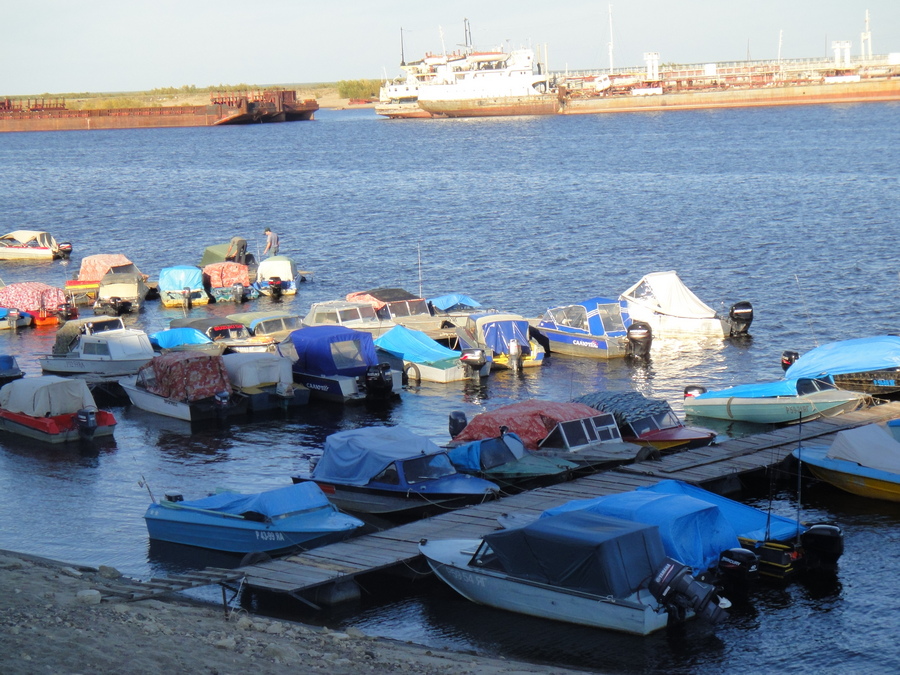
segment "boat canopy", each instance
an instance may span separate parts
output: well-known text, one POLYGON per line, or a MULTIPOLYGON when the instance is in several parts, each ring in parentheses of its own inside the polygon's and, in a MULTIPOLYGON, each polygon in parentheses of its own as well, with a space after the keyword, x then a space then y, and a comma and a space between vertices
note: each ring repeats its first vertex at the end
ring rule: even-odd
POLYGON ((772 382, 740 385, 717 391, 709 391, 694 397, 698 399, 791 397, 811 393, 818 390, 835 388, 832 381, 805 377, 800 379, 788 379, 772 382))
POLYGON ((365 374, 367 367, 378 364, 372 334, 338 326, 310 326, 293 331, 278 347, 279 352, 293 361, 293 370, 314 375, 340 375, 357 376, 365 374))
POLYGON ((281 334, 283 338, 292 331, 303 327, 304 325, 301 317, 285 313, 275 312, 258 311, 232 314, 227 316, 228 319, 239 322, 246 326, 253 335, 270 336, 281 334))
MULTIPOLYGON (((830 448, 826 454, 826 458, 849 461, 869 468, 896 474, 900 474, 900 444, 891 434, 878 424, 871 424, 838 432, 830 448)), ((802 461, 802 448, 799 455, 802 461)))
POLYGON ((143 384, 149 392, 165 398, 183 402, 192 402, 211 397, 221 393, 232 394, 232 388, 227 375, 222 357, 194 351, 179 351, 157 356, 139 369, 136 380, 143 384))
POLYGON ((187 265, 180 265, 171 267, 161 268, 159 275, 159 289, 161 292, 168 291, 175 291, 179 292, 186 288, 193 290, 203 290, 203 276, 202 272, 198 267, 187 265))
POLYGON ((853 339, 826 344, 816 348, 801 356, 785 373, 785 378, 816 377, 824 374, 833 375, 896 368, 900 367, 900 336, 886 335, 881 336, 853 339))
POLYGON ((636 391, 599 391, 578 397, 575 401, 589 406, 597 410, 612 413, 615 417, 618 424, 622 426, 657 415, 673 413, 671 407, 667 401, 659 399, 651 399, 636 391))
POLYGON ((122 254, 95 254, 82 259, 78 278, 79 282, 99 282, 106 274, 114 271, 118 273, 141 273, 132 261, 122 254))
POLYGON ((111 331, 125 331, 125 325, 120 317, 109 317, 95 316, 69 320, 59 327, 57 331, 52 353, 56 355, 66 354, 74 346, 77 339, 82 335, 91 335, 111 331))
POLYGON ((226 261, 213 263, 204 266, 202 272, 204 278, 209 280, 209 284, 211 288, 230 288, 236 285, 240 285, 244 287, 249 287, 250 283, 248 266, 236 262, 226 261))
POLYGON ((22 282, 10 284, 0 288, 0 307, 9 308, 15 308, 20 310, 34 312, 44 309, 56 310, 58 306, 67 303, 67 298, 63 290, 41 282, 22 282))
POLYGON ((85 380, 78 378, 66 378, 50 375, 44 375, 39 377, 22 378, 8 383, 0 389, 0 407, 10 412, 20 413, 34 417, 43 417, 70 414, 86 408, 96 409, 95 401, 85 380))
POLYGON ((461 311, 473 309, 480 309, 482 305, 467 295, 459 294, 448 294, 434 298, 429 301, 431 305, 437 309, 445 312, 452 311, 461 311))
POLYGON ((575 500, 543 512, 541 518, 549 517, 571 511, 584 510, 599 514, 657 526, 667 555, 699 572, 716 567, 723 551, 740 546, 736 531, 716 505, 687 495, 630 491, 591 499, 575 500))
POLYGON ((732 526, 739 537, 760 541, 772 539, 781 541, 790 539, 809 529, 793 519, 766 512, 681 481, 671 480, 663 480, 651 486, 643 486, 635 489, 659 493, 687 495, 716 505, 726 519, 732 526))
POLYGON ((32 242, 39 247, 55 249, 59 246, 53 237, 48 233, 44 231, 22 230, 18 230, 6 234, 0 237, 0 246, 19 246, 17 245, 27 246, 32 242))
POLYGON ((161 349, 172 349, 179 346, 187 344, 207 344, 213 341, 199 330, 189 327, 181 327, 162 330, 148 335, 151 343, 154 347, 161 349))
POLYGON ((236 387, 244 388, 293 383, 292 365, 289 359, 269 352, 247 352, 245 353, 233 353, 223 355, 226 370, 231 383, 236 387))
POLYGON ((623 300, 637 304, 657 313, 682 318, 715 318, 716 314, 714 310, 704 303, 684 284, 675 271, 648 273, 641 280, 624 292, 621 296, 623 300))
POLYGON ((541 518, 525 526, 493 532, 482 537, 496 555, 503 570, 511 576, 594 595, 624 598, 643 588, 666 558, 657 527, 583 511, 575 511, 546 518, 541 518))
POLYGON ((467 320, 467 329, 496 354, 505 354, 509 352, 509 342, 514 339, 520 344, 523 353, 529 353, 529 322, 519 315, 513 314, 491 313, 471 314, 467 320))
POLYGON ((454 466, 461 470, 481 471, 519 460, 530 454, 526 449, 521 439, 514 433, 510 432, 496 437, 475 441, 454 447, 448 453, 454 466))
POLYGON ((627 311, 623 317, 626 302, 609 298, 595 297, 578 303, 547 309, 539 325, 562 330, 571 329, 575 332, 581 331, 587 334, 597 336, 605 335, 618 337, 626 335, 626 324, 630 324, 630 319, 626 319, 627 311))
POLYGON ((387 303, 422 299, 400 288, 378 288, 365 291, 349 293, 345 299, 352 302, 365 302, 371 304, 377 309, 385 307, 387 303))
POLYGON ((309 476, 314 480, 332 481, 357 486, 365 485, 392 462, 443 453, 442 449, 430 440, 401 427, 365 427, 335 433, 326 438, 322 456, 309 476))
POLYGON ((259 264, 257 272, 257 280, 262 281, 267 281, 273 277, 277 277, 284 281, 293 281, 299 275, 295 264, 293 260, 285 256, 273 256, 263 260, 259 264))
POLYGON ((201 499, 169 503, 165 506, 175 508, 201 509, 218 513, 245 516, 261 516, 269 520, 296 513, 330 506, 328 499, 317 485, 311 482, 303 482, 255 494, 242 494, 234 492, 221 492, 201 499))
POLYGON ((499 436, 501 426, 505 426, 522 440, 526 448, 532 450, 537 449, 540 443, 559 423, 597 416, 597 410, 582 403, 567 403, 532 399, 502 406, 494 410, 481 413, 475 416, 460 433, 454 438, 454 442, 466 442, 499 436))
POLYGON ((462 354, 458 351, 452 350, 440 344, 421 331, 410 329, 404 326, 397 325, 373 341, 375 346, 403 360, 423 364, 433 363, 450 359, 459 359, 462 354))

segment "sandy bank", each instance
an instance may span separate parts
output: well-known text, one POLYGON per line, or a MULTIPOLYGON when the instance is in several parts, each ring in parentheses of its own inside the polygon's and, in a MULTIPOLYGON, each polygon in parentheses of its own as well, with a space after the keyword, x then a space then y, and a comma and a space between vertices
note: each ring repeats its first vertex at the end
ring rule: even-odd
POLYGON ((320 672, 335 675, 349 675, 412 672, 422 675, 445 675, 449 673, 509 674, 578 672, 564 669, 438 650, 367 636, 358 631, 339 632, 251 615, 242 609, 226 615, 224 608, 196 604, 175 595, 129 603, 99 602, 99 592, 119 574, 111 568, 79 568, 4 551, 0 553, 0 645, 4 673, 63 673, 196 674, 237 675, 251 672, 258 675, 320 672))

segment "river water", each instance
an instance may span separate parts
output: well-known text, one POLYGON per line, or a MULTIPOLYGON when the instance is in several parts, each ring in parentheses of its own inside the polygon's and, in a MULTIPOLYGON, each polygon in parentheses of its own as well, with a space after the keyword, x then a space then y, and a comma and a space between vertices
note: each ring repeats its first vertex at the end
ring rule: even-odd
MULTIPOLYGON (((895 254, 900 138, 897 103, 509 119, 387 121, 367 110, 319 112, 315 122, 243 127, 0 134, 0 192, 7 229, 44 229, 75 246, 71 263, 0 264, 3 282, 37 280, 62 285, 86 254, 122 252, 153 278, 163 266, 197 263, 203 248, 241 233, 259 253, 267 225, 281 235, 281 250, 314 275, 282 308, 304 315, 310 303, 380 286, 396 286, 431 297, 450 292, 466 292, 488 306, 535 317, 553 305, 622 292, 648 272, 674 269, 699 297, 720 311, 741 300, 752 301, 756 316, 749 340, 655 340, 649 364, 593 363, 553 355, 541 369, 493 375, 481 384, 425 385, 404 390, 401 401, 385 410, 312 406, 285 419, 200 431, 125 407, 111 408, 119 420, 114 439, 97 441, 93 449, 35 447, 15 438, 0 437, 0 547, 91 565, 107 564, 140 578, 218 562, 212 556, 191 559, 149 544, 142 516, 153 494, 176 490, 193 499, 219 486, 251 492, 283 485, 315 455, 329 432, 362 425, 399 424, 444 443, 449 411, 462 409, 467 415, 525 398, 564 400, 599 389, 640 391, 669 401, 678 412, 685 385, 721 386, 778 379, 782 350, 806 351, 827 341, 897 331, 898 267, 895 254)), ((752 671, 895 672, 900 667, 894 594, 900 508, 815 486, 801 497, 805 520, 833 520, 845 529, 847 551, 835 581, 762 590, 714 631, 696 623, 641 639, 521 617, 472 605, 442 587, 425 585, 396 598, 372 588, 371 600, 318 619, 402 640, 621 673, 752 671)), ((40 372, 35 356, 50 350, 54 329, 0 331, 0 353, 15 353, 30 376, 40 372)), ((182 312, 151 304, 127 322, 152 332, 182 312)), ((796 494, 777 493, 774 509, 796 516, 796 494)), ((234 305, 193 308, 192 315, 232 313, 234 305)), ((715 428, 723 437, 747 432, 723 424, 715 428)), ((242 309, 262 309, 273 303, 265 297, 242 309)))

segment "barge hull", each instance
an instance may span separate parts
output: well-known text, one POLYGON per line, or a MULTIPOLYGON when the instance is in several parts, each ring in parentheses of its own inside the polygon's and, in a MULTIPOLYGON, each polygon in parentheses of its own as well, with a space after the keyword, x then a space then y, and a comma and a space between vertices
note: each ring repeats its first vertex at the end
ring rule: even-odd
POLYGON ((428 112, 436 116, 457 117, 483 117, 506 116, 541 115, 553 115, 559 113, 560 105, 557 95, 553 94, 542 95, 544 96, 524 97, 483 98, 464 100, 437 100, 419 101, 421 107, 428 112))

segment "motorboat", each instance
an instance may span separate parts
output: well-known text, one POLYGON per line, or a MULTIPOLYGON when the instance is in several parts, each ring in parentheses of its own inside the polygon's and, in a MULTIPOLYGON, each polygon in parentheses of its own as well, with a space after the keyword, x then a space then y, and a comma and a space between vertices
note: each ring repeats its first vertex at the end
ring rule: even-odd
POLYGON ((588 469, 604 466, 629 463, 645 458, 649 453, 639 444, 624 442, 613 414, 600 412, 586 404, 528 399, 477 414, 468 422, 463 411, 451 411, 449 421, 449 430, 453 445, 497 436, 501 429, 506 429, 521 439, 526 449, 544 457, 561 458, 588 469))
POLYGON ((132 261, 122 254, 99 254, 83 258, 78 278, 74 284, 66 283, 66 289, 73 298, 73 304, 79 304, 79 299, 86 298, 89 304, 93 298, 93 309, 96 314, 109 314, 113 316, 139 310, 149 293, 148 276, 142 273, 132 261))
POLYGON ((305 282, 309 272, 300 273, 293 260, 285 256, 277 255, 265 259, 258 265, 256 280, 254 285, 260 294, 276 298, 286 295, 293 295, 297 293, 298 283, 305 282))
POLYGON ((17 359, 14 355, 8 354, 2 354, 0 357, 0 387, 14 380, 24 377, 24 373, 19 366, 17 359))
POLYGON ((302 320, 304 326, 340 326, 351 329, 370 333, 375 337, 380 336, 390 330, 397 325, 393 320, 378 316, 375 308, 370 302, 339 300, 313 302, 309 311, 302 320))
POLYGON ((283 410, 294 409, 307 404, 309 400, 310 392, 305 386, 293 382, 292 365, 289 359, 274 353, 233 353, 225 355, 223 359, 228 377, 234 390, 248 399, 248 410, 253 413, 258 413, 273 410, 283 410))
POLYGON ((394 325, 402 325, 408 328, 421 331, 433 339, 440 340, 448 340, 455 337, 452 323, 441 317, 433 315, 426 300, 403 289, 382 287, 348 294, 345 299, 351 302, 364 302, 370 304, 375 310, 376 316, 390 327, 394 325))
POLYGON ((293 550, 304 550, 341 540, 351 535, 365 524, 359 519, 339 512, 314 483, 290 485, 254 494, 220 491, 203 498, 185 501, 179 493, 171 493, 149 506, 144 516, 150 539, 233 553, 243 554, 261 552, 271 554, 293 550))
POLYGON ((553 458, 541 456, 526 449, 522 440, 515 434, 502 427, 499 434, 493 437, 453 446, 448 452, 452 464, 459 472, 474 475, 497 484, 506 494, 562 482, 571 477, 572 473, 580 465, 558 457, 553 458))
POLYGON ((647 323, 651 328, 653 336, 658 338, 707 336, 712 337, 746 336, 753 319, 753 309, 751 303, 742 301, 731 306, 727 316, 720 315, 696 296, 683 282, 675 271, 648 273, 619 297, 625 302, 631 319, 647 323))
POLYGON ((117 422, 111 412, 98 409, 86 381, 82 379, 44 375, 14 380, 0 388, 0 430, 52 444, 81 440, 89 440, 96 437, 112 435, 117 422))
MULTIPOLYGON (((226 242, 221 244, 216 244, 205 247, 202 253, 198 265, 201 269, 205 269, 210 264, 226 262, 236 262, 233 255, 229 257, 228 254, 230 242, 226 242)), ((246 252, 244 264, 248 267, 248 278, 251 283, 256 280, 258 265, 254 255, 250 252, 246 252)))
POLYGON ((497 312, 485 312, 470 315, 463 326, 456 329, 460 349, 482 349, 492 356, 492 368, 497 369, 517 369, 521 367, 532 367, 542 365, 545 354, 544 348, 537 339, 531 337, 529 322, 521 315, 497 312))
POLYGON ((871 402, 871 398, 866 394, 838 389, 830 378, 805 378, 787 379, 775 382, 741 385, 717 391, 706 391, 704 387, 686 386, 683 407, 686 414, 691 416, 766 424, 779 424, 800 423, 823 417, 830 417, 860 408, 871 402))
POLYGON ((6 285, 0 288, 0 308, 12 309, 30 314, 33 325, 56 325, 69 319, 77 317, 77 312, 74 307, 69 304, 65 292, 60 288, 51 286, 42 282, 20 282, 6 285))
POLYGON ((229 380, 222 356, 213 356, 198 352, 182 351, 158 355, 139 369, 136 375, 120 378, 119 383, 134 406, 146 411, 190 422, 238 417, 247 413, 248 403, 246 398, 234 392, 229 380))
POLYGON ((683 450, 706 446, 715 441, 716 433, 703 427, 687 426, 680 421, 668 402, 660 399, 651 399, 635 391, 599 391, 576 398, 575 402, 582 403, 603 412, 612 413, 617 423, 624 441, 655 448, 660 451, 683 450))
POLYGON ((714 624, 724 620, 730 603, 711 585, 694 580, 687 565, 667 557, 657 527, 583 511, 575 511, 537 520, 524 526, 490 532, 480 540, 422 540, 418 548, 437 577, 466 598, 478 604, 547 619, 645 636, 666 627, 669 623, 697 616, 714 624))
POLYGON ((73 249, 70 242, 58 242, 48 232, 32 230, 16 230, 0 237, 0 260, 19 260, 23 261, 36 260, 50 260, 69 257, 73 249))
POLYGON ((214 342, 224 345, 226 353, 268 352, 275 351, 275 340, 267 336, 257 336, 251 335, 247 328, 241 323, 225 317, 210 317, 199 318, 183 317, 170 321, 170 328, 179 328, 184 327, 193 328, 201 332, 214 342))
POLYGON ((293 476, 295 482, 315 482, 336 506, 350 512, 407 519, 420 517, 483 502, 495 498, 499 490, 497 485, 486 480, 457 472, 445 451, 428 439, 401 427, 365 427, 335 433, 327 437, 320 457, 310 472, 293 476))
POLYGON ((785 379, 832 377, 838 388, 854 391, 859 391, 875 396, 890 396, 900 393, 900 336, 892 335, 879 336, 851 339, 824 344, 813 349, 801 356, 795 351, 785 351, 782 355, 782 366, 785 371, 785 379))
POLYGON ((441 345, 423 332, 397 325, 390 330, 374 340, 376 348, 398 359, 408 381, 445 383, 482 378, 490 374, 492 360, 484 350, 476 349, 468 349, 461 352, 441 345))
POLYGON ((0 330, 10 329, 15 330, 24 327, 31 326, 33 322, 33 316, 28 312, 14 308, 10 308, 0 307, 0 330))
POLYGON ((231 261, 226 261, 208 264, 202 270, 204 289, 211 295, 215 302, 227 302, 240 303, 259 298, 259 291, 250 284, 249 266, 231 261))
POLYGON ((246 327, 252 336, 270 339, 279 342, 286 338, 292 331, 301 328, 305 325, 301 317, 283 312, 260 311, 231 314, 227 315, 228 319, 242 324, 246 327))
POLYGON ((468 317, 472 314, 487 311, 481 303, 467 295, 459 293, 452 293, 428 299, 428 305, 433 315, 449 321, 455 325, 463 325, 468 317))
POLYGON ((126 328, 120 317, 95 317, 69 320, 57 330, 55 343, 51 354, 38 358, 43 372, 62 375, 83 374, 93 374, 105 376, 122 376, 136 373, 139 368, 154 358, 155 353, 146 333, 142 330, 126 328))
POLYGON ((649 356, 653 334, 648 323, 632 321, 627 311, 625 301, 596 297, 577 303, 547 309, 536 328, 548 339, 551 353, 558 353, 581 357, 606 359, 629 356, 644 358, 649 356))
POLYGON ((402 373, 384 362, 379 362, 371 334, 338 326, 309 326, 294 331, 277 346, 277 353, 291 360, 294 381, 308 387, 312 398, 341 403, 370 400, 386 400, 398 395, 402 387, 402 373))
POLYGON ((838 432, 830 447, 804 445, 795 449, 792 453, 815 477, 846 492, 864 497, 895 502, 900 502, 900 442, 879 424, 871 424, 838 432))
POLYGON ((204 287, 203 273, 200 268, 190 265, 178 265, 160 269, 158 284, 159 299, 162 305, 167 308, 180 307, 189 309, 194 306, 201 306, 209 303, 209 298, 204 287))
POLYGON ((638 491, 646 490, 656 493, 685 495, 716 505, 735 530, 741 547, 753 552, 759 558, 759 574, 767 578, 788 582, 799 574, 823 572, 830 573, 834 571, 844 550, 843 532, 840 527, 829 523, 806 523, 741 503, 682 481, 672 480, 662 480, 652 485, 637 487, 638 491))
POLYGON ((182 327, 162 330, 148 335, 151 345, 162 353, 174 351, 196 351, 211 355, 222 355, 226 347, 225 343, 212 341, 207 335, 192 327, 182 327))

